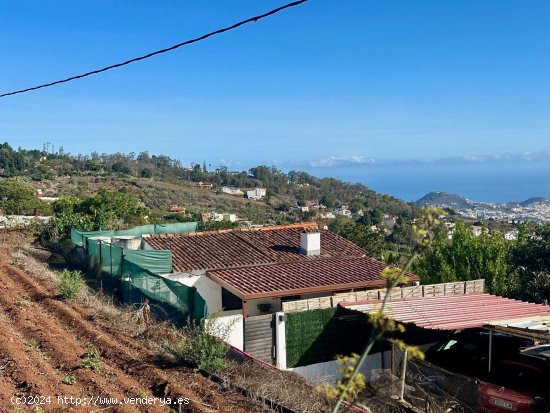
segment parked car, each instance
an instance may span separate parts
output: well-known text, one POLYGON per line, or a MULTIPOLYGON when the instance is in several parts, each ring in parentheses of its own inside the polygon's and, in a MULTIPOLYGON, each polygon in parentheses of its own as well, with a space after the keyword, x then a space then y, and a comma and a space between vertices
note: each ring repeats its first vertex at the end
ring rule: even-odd
MULTIPOLYGON (((449 335, 446 339, 432 346, 425 352, 426 360, 449 371, 481 379, 484 379, 488 373, 489 345, 489 332, 485 330, 475 329, 470 329, 449 335)), ((531 341, 522 338, 514 337, 498 333, 493 333, 492 344, 492 364, 495 365, 502 361, 519 355, 521 350, 532 345, 531 341)))
POLYGON ((480 383, 477 405, 478 412, 489 413, 513 412, 520 413, 538 413, 550 411, 550 365, 548 361, 525 355, 521 355, 516 358, 503 361, 497 365, 485 382, 480 383))

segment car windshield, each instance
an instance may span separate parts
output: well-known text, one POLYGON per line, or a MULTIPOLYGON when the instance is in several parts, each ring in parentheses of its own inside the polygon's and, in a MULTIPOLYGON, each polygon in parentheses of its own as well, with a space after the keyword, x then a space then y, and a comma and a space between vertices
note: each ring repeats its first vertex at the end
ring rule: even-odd
POLYGON ((504 362, 497 367, 492 375, 490 380, 492 383, 509 389, 522 391, 527 390, 539 390, 543 384, 543 374, 542 370, 534 366, 530 366, 526 364, 512 363, 508 363, 504 362))

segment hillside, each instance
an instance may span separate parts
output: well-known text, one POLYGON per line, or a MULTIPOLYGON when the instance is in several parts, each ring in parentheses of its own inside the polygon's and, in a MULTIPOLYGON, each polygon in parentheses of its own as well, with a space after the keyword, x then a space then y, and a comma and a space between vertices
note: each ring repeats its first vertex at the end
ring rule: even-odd
POLYGON ((415 202, 415 205, 420 206, 429 206, 427 205, 436 206, 461 207, 465 207, 470 206, 472 202, 464 197, 456 194, 451 194, 444 192, 430 192, 415 202))
POLYGON ((535 204, 550 206, 550 198, 546 197, 535 197, 524 201, 520 203, 520 206, 525 207, 529 207, 535 204))
POLYGON ((51 261, 50 253, 34 248, 24 236, 14 232, 3 237, 0 246, 0 317, 3 329, 0 339, 0 404, 2 412, 96 412, 103 411, 132 413, 136 412, 223 412, 240 413, 281 411, 281 405, 288 406, 289 411, 328 411, 327 401, 305 384, 304 379, 294 373, 281 371, 251 361, 229 362, 224 370, 217 373, 222 380, 215 380, 176 356, 174 351, 181 342, 181 332, 170 325, 148 317, 142 308, 117 306, 112 299, 88 287, 76 299, 63 299, 59 293, 59 273, 51 270, 46 263, 51 261), (24 405, 22 397, 31 395, 44 396, 39 409, 24 405))
POLYGON ((151 155, 147 153, 71 155, 60 149, 54 153, 47 144, 42 150, 13 149, 8 143, 0 144, 0 177, 27 179, 46 196, 55 197, 69 195, 80 197, 92 195, 102 188, 113 189, 130 193, 137 197, 156 215, 161 216, 169 211, 171 204, 183 207, 195 218, 203 212, 213 211, 235 213, 243 219, 257 223, 276 222, 291 222, 315 218, 315 213, 303 211, 290 211, 294 206, 323 205, 329 210, 343 205, 348 207, 354 212, 363 211, 411 218, 415 213, 414 206, 390 196, 379 194, 360 184, 353 184, 330 178, 317 178, 300 171, 283 172, 275 168, 261 165, 245 171, 231 171, 224 167, 213 170, 204 162, 184 166, 179 161, 164 155, 151 155), (257 187, 266 188, 267 195, 258 201, 222 193, 223 186, 237 187, 244 191, 257 187), (201 181, 209 186, 198 187, 201 181))
POLYGON ((223 388, 188 368, 170 368, 170 359, 164 359, 148 347, 143 339, 137 339, 130 331, 137 324, 124 319, 124 314, 105 307, 101 310, 75 301, 60 301, 55 293, 56 287, 52 281, 32 274, 32 266, 47 275, 47 270, 34 264, 30 258, 18 257, 5 246, 0 248, 0 290, 0 310, 3 331, 0 337, 0 348, 2 368, 0 372, 0 404, 5 407, 10 406, 12 396, 39 395, 46 397, 40 411, 53 412, 102 410, 111 407, 109 411, 132 412, 170 412, 170 405, 161 405, 160 400, 180 400, 171 406, 176 411, 204 412, 208 411, 231 412, 264 412, 263 406, 248 400, 240 394, 223 388), (124 398, 156 398, 156 402, 143 406, 124 402, 124 398), (79 398, 88 406, 77 406, 61 402, 57 395, 79 398))

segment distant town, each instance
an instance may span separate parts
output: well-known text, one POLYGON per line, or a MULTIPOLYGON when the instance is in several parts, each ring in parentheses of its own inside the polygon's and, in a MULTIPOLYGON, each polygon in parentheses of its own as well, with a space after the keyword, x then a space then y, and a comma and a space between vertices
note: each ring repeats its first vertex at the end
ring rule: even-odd
POLYGON ((426 205, 435 206, 452 210, 462 217, 477 220, 491 220, 511 223, 532 222, 545 222, 550 221, 550 198, 546 197, 541 197, 531 198, 523 202, 495 203, 490 203, 473 201, 459 195, 444 193, 446 192, 431 192, 414 203, 419 206, 426 205))

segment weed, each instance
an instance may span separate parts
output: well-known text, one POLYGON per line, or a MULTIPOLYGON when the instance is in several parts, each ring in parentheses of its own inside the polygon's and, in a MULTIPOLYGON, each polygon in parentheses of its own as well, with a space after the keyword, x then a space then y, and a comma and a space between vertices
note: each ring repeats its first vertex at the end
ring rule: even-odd
POLYGON ((37 405, 36 405, 31 409, 31 413, 42 413, 45 411, 42 408, 37 405))
POLYGON ((74 376, 70 375, 64 375, 62 379, 62 383, 69 385, 72 385, 76 383, 76 379, 74 376))
POLYGON ((221 370, 226 366, 226 357, 228 349, 228 345, 222 339, 228 337, 230 325, 228 328, 216 323, 215 318, 201 319, 199 323, 189 318, 187 327, 184 330, 184 335, 182 335, 176 348, 171 350, 181 359, 193 362, 201 369, 214 372, 221 370))
POLYGON ((13 267, 23 268, 23 264, 20 258, 16 256, 11 258, 13 259, 10 261, 10 265, 15 266, 13 267))
POLYGON ((71 271, 64 269, 59 278, 58 285, 61 297, 64 299, 70 299, 77 298, 81 293, 85 285, 84 280, 80 271, 71 271))
POLYGON ((101 372, 101 366, 99 361, 100 357, 100 351, 90 344, 88 347, 88 350, 84 355, 82 362, 82 367, 86 369, 91 369, 97 372, 101 372))
POLYGON ((26 305, 26 301, 19 301, 19 300, 15 302, 15 304, 18 308, 22 308, 26 305))
POLYGON ((51 355, 48 353, 42 350, 38 350, 40 356, 43 360, 47 361, 51 359, 51 355))
POLYGON ((38 344, 38 340, 34 338, 31 338, 25 342, 25 346, 29 347, 30 348, 35 348, 38 344))

